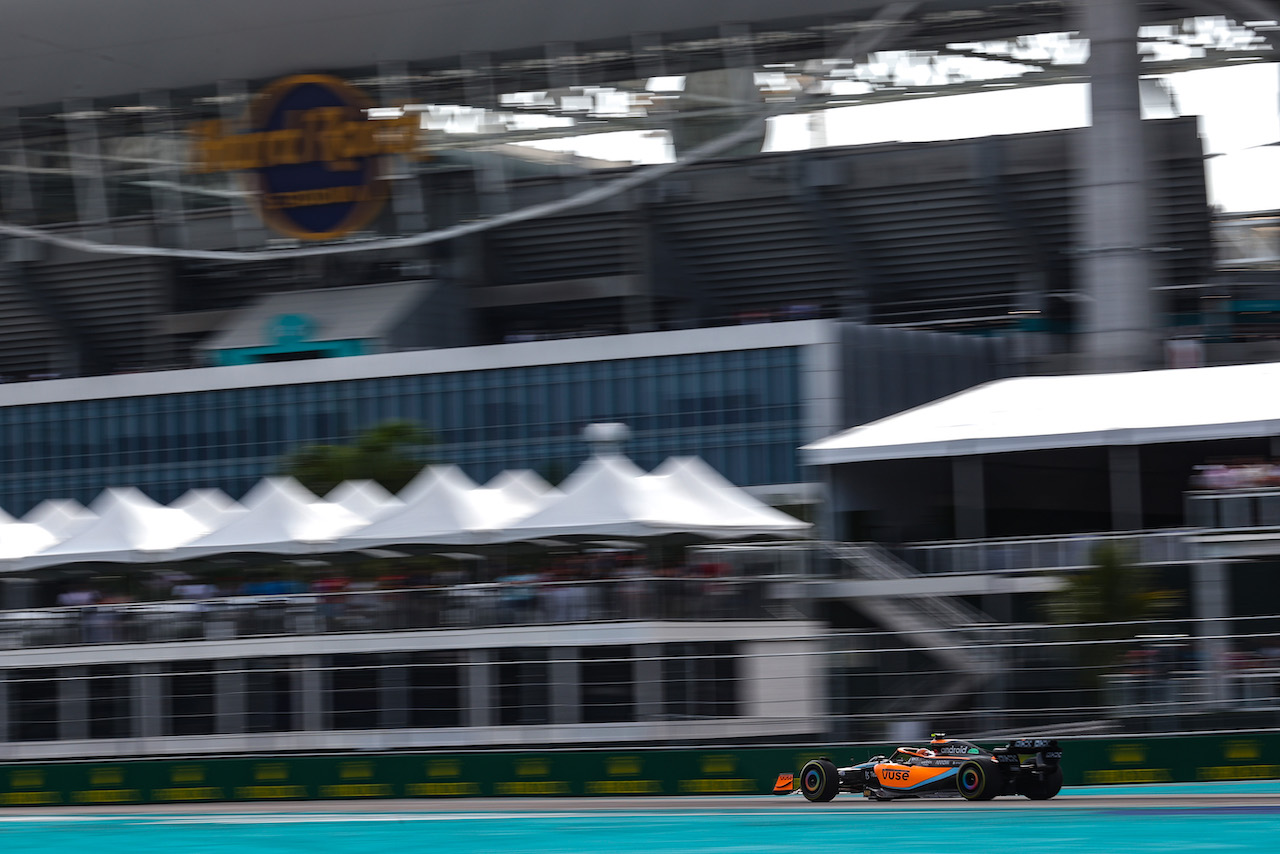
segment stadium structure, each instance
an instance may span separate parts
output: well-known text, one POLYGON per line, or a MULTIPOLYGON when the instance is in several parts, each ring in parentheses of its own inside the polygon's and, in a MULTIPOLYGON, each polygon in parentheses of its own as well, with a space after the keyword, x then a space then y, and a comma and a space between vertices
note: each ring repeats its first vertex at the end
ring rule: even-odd
MULTIPOLYGON (((1266 0, 1155 2, 968 0, 604 4, 486 0, 468 3, 213 2, 195 19, 167 3, 16 2, 0 96, 0 236, 0 371, 14 382, 0 387, 0 506, 17 517, 51 498, 89 502, 107 486, 136 486, 165 503, 198 486, 240 495, 298 445, 340 442, 387 419, 408 418, 438 432, 437 454, 482 481, 507 468, 566 472, 585 454, 578 434, 591 421, 628 422, 631 454, 646 469, 672 455, 701 455, 731 480, 781 505, 810 505, 829 539, 892 530, 921 538, 898 556, 869 546, 838 547, 801 569, 731 550, 707 560, 751 575, 844 572, 850 585, 769 589, 764 611, 750 582, 708 611, 652 601, 540 626, 434 598, 413 620, 325 623, 319 606, 283 595, 228 620, 207 611, 138 621, 136 634, 104 640, 77 611, 74 637, 49 625, 28 583, 6 582, 7 649, 0 657, 0 740, 12 759, 493 745, 642 744, 850 734, 832 685, 877 670, 871 645, 831 649, 824 631, 874 623, 942 649, 944 633, 981 622, 973 601, 1012 618, 1059 564, 924 578, 900 559, 944 538, 985 539, 982 468, 956 461, 922 505, 903 495, 876 507, 858 457, 814 442, 991 380, 1052 372, 1145 371, 1165 365, 1167 342, 1195 330, 1211 362, 1266 358, 1268 342, 1238 340, 1243 315, 1270 312, 1273 258, 1246 256, 1221 271, 1214 236, 1266 236, 1271 218, 1213 219, 1194 116, 1142 120, 1144 101, 1161 101, 1160 73, 1272 57, 1278 11, 1266 0), (833 109, 1003 88, 1088 81, 1092 89, 1092 127, 996 137, 842 147, 821 140, 833 109), (778 140, 799 126, 809 142, 794 151, 778 140)), ((991 658, 943 652, 957 680, 939 714, 990 684, 991 658)), ((1093 484, 1133 497, 1133 455, 1090 457, 1093 484)), ((1117 531, 1134 520, 1127 497, 1100 527, 1117 531)), ((857 724, 878 734, 891 703, 857 724)), ((1160 525, 1180 515, 1161 492, 1160 525)))

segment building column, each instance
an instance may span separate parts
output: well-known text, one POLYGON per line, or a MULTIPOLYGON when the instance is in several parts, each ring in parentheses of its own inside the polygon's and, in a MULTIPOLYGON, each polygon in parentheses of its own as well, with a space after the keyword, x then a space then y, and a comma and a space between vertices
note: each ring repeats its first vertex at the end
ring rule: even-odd
POLYGON ((169 730, 165 705, 163 701, 161 677, 157 669, 159 665, 151 663, 133 665, 131 679, 134 686, 131 693, 132 715, 134 722, 132 729, 140 738, 159 738, 165 736, 169 730))
POLYGON ((1230 580, 1228 565, 1222 559, 1202 558, 1193 565, 1191 578, 1193 614, 1197 621, 1195 625, 1197 659, 1204 689, 1204 695, 1212 705, 1220 705, 1228 699, 1227 670, 1227 655, 1230 651, 1230 642, 1226 639, 1229 629, 1230 599, 1230 580))
POLYGON ((10 741, 9 734, 9 703, 8 672, 4 670, 0 670, 0 744, 5 743, 10 741))
POLYGON ((955 535, 956 539, 980 539, 986 537, 985 480, 982 456, 962 456, 952 458, 952 477, 955 535))
POLYGON ((664 700, 663 691, 664 687, 661 656, 663 647, 659 644, 643 644, 634 646, 636 693, 636 716, 638 721, 656 721, 662 719, 664 700))
MULTIPOLYGON (((401 234, 415 234, 427 230, 428 225, 424 199, 419 178, 419 171, 416 156, 412 155, 396 154, 393 159, 392 173, 396 179, 390 182, 391 206, 395 216, 397 231, 401 234)), ((384 82, 379 91, 382 107, 402 107, 412 100, 407 82, 409 75, 408 64, 402 61, 379 62, 378 71, 384 82)))
POLYGON ((579 649, 575 647, 557 647, 550 651, 551 658, 549 664, 550 686, 550 724, 576 724, 582 722, 582 672, 579 649))
MULTIPOLYGON (((185 247, 190 243, 186 222, 186 202, 181 187, 186 175, 176 158, 155 157, 147 166, 152 183, 151 192, 155 225, 161 245, 185 247)), ((170 95, 167 90, 148 90, 140 94, 140 104, 146 108, 142 118, 144 130, 155 140, 169 140, 179 138, 180 131, 175 125, 170 95)))
POLYGON ((1141 530, 1143 525, 1142 483, 1140 457, 1140 449, 1136 446, 1109 446, 1108 451, 1108 462, 1111 528, 1117 531, 1128 531, 1141 530))
POLYGON ((493 667, 490 651, 483 649, 473 649, 467 651, 464 664, 462 725, 468 727, 485 727, 494 726, 497 722, 494 713, 493 692, 493 667))
POLYGON ((294 694, 298 701, 295 707, 294 715, 301 714, 301 729, 305 731, 323 731, 329 728, 328 708, 330 704, 326 684, 325 673, 321 671, 326 659, 322 656, 308 655, 293 657, 293 676, 294 694))
POLYGON ((89 738, 89 669, 85 666, 69 666, 56 669, 58 673, 57 696, 58 736, 59 740, 84 740, 89 738))
POLYGON ((214 700, 215 712, 215 732, 222 733, 240 734, 247 731, 247 674, 245 670, 247 663, 242 660, 216 661, 214 674, 215 696, 214 700))
POLYGON ((81 234, 88 239, 108 241, 113 240, 98 132, 96 124, 99 114, 91 100, 75 98, 64 101, 62 116, 69 152, 72 156, 68 163, 72 174, 77 214, 80 221, 81 234))
POLYGON ((1149 243, 1148 197, 1139 87, 1140 64, 1136 42, 1139 20, 1137 0, 1081 0, 1081 30, 1090 41, 1089 70, 1091 102, 1091 126, 1082 132, 1082 144, 1077 154, 1081 218, 1079 244, 1083 316, 1083 366, 1097 372, 1140 370, 1162 366, 1162 356, 1149 243))
POLYGON ((410 694, 408 672, 408 655, 391 653, 382 657, 383 666, 380 670, 378 687, 379 699, 378 708, 379 726, 388 729, 403 729, 409 726, 409 717, 410 694))
MULTIPOLYGON (((251 199, 232 201, 231 226, 237 249, 258 249, 265 245, 268 233, 251 199)), ((220 101, 219 112, 224 135, 240 125, 253 98, 244 80, 218 80, 217 90, 220 101)))

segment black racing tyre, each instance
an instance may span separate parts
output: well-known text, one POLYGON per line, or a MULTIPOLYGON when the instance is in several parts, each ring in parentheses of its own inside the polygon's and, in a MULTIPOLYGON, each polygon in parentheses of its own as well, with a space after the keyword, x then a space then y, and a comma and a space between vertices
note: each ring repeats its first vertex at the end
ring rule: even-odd
POLYGON ((800 778, 801 790, 805 798, 812 802, 824 802, 832 800, 838 792, 838 771, 833 763, 825 759, 817 759, 806 763, 801 772, 800 778))
POLYGON ((1058 794, 1063 784, 1063 773, 1060 767, 1055 767, 1050 771, 1046 772, 1043 780, 1033 779, 1023 782, 1022 793, 1028 798, 1034 800, 1049 800, 1058 794))
POLYGON ((964 762, 957 774, 957 787, 961 796, 967 800, 976 801, 990 800, 998 794, 999 782, 994 775, 995 769, 982 763, 974 761, 964 762))

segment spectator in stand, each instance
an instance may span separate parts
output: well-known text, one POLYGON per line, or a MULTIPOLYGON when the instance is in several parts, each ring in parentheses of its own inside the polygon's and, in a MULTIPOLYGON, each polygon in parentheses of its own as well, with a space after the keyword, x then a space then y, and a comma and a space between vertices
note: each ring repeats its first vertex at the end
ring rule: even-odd
POLYGON ((1196 467, 1192 477, 1191 488, 1212 491, 1265 488, 1280 486, 1280 464, 1259 458, 1242 458, 1227 462, 1215 461, 1196 467))
POLYGON ((102 598, 96 589, 84 584, 77 584, 58 595, 56 601, 59 606, 66 607, 84 607, 96 604, 102 598))
POLYGON ((321 596, 321 600, 317 608, 322 630, 328 630, 334 627, 336 622, 341 618, 343 609, 343 598, 340 594, 348 588, 348 579, 336 573, 330 573, 315 580, 311 586, 311 591, 321 596))
POLYGON ((171 595, 173 599, 204 600, 215 598, 220 595, 219 589, 213 584, 195 579, 189 579, 172 586, 171 595))

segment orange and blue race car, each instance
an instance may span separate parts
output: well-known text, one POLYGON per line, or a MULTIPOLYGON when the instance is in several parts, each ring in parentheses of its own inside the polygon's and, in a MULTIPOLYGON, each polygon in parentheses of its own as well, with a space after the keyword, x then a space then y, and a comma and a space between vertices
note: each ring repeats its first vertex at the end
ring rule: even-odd
POLYGON ((926 745, 898 748, 889 756, 875 756, 868 761, 841 768, 825 757, 806 762, 799 774, 779 773, 773 794, 784 795, 800 790, 808 801, 831 801, 839 792, 861 793, 871 799, 960 797, 973 801, 989 800, 1000 795, 1021 795, 1034 800, 1046 800, 1056 796, 1062 787, 1061 749, 1055 738, 1021 738, 990 750, 936 733, 926 745))

